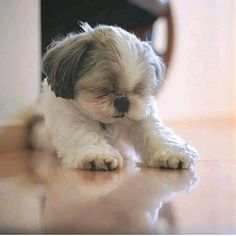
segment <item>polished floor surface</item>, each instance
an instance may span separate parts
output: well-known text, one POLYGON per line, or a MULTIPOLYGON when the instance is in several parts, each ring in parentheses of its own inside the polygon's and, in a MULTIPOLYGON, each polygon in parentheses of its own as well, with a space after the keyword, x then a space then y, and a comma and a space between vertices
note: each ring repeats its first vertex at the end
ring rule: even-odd
POLYGON ((56 158, 45 153, 39 152, 22 151, 2 154, 0 156, 0 233, 162 233, 215 234, 236 233, 236 129, 230 124, 197 124, 185 126, 176 126, 175 130, 184 137, 191 141, 199 151, 200 157, 195 170, 175 170, 153 169, 146 168, 135 165, 135 160, 126 161, 125 167, 121 170, 109 172, 99 172, 67 170, 62 169, 59 162, 56 158))

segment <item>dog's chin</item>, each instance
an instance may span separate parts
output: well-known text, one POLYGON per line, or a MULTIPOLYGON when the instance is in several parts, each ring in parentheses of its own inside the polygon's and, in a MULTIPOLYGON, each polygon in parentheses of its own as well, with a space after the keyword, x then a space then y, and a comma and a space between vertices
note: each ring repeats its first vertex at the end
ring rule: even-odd
POLYGON ((109 124, 120 123, 132 122, 139 121, 146 118, 150 113, 150 109, 148 109, 148 105, 147 107, 144 107, 138 111, 132 109, 127 113, 120 115, 122 114, 115 114, 110 111, 104 112, 106 111, 100 112, 102 111, 90 110, 80 109, 80 110, 84 115, 86 117, 89 119, 103 123, 109 124))
POLYGON ((104 114, 103 112, 102 116, 100 112, 98 112, 96 113, 93 109, 93 112, 89 112, 87 109, 86 113, 84 110, 83 112, 84 116, 88 118, 89 119, 102 123, 107 124, 124 123, 136 121, 142 120, 142 119, 146 118, 146 113, 144 114, 133 114, 128 112, 123 115, 109 114, 111 113, 104 114))
POLYGON ((132 122, 139 121, 146 118, 148 115, 148 113, 147 112, 139 113, 130 113, 128 112, 121 116, 114 115, 109 117, 110 116, 99 117, 99 114, 92 116, 90 116, 91 119, 103 123, 107 124, 124 123, 124 124, 127 123, 132 122))
POLYGON ((130 120, 127 115, 121 116, 115 116, 117 115, 111 116, 102 116, 98 113, 97 115, 93 114, 93 115, 86 113, 88 114, 85 114, 89 119, 100 122, 101 123, 107 124, 111 124, 120 123, 126 120, 130 120))

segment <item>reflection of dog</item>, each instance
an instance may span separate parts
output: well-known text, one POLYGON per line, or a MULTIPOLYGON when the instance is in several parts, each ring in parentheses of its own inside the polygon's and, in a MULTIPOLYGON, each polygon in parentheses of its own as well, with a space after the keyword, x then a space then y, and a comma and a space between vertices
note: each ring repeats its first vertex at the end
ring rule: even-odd
MULTIPOLYGON (((0 182, 0 191, 1 195, 0 210, 1 214, 0 221, 0 232, 9 233, 13 233, 17 232, 24 233, 159 233, 157 232, 166 233, 166 227, 171 223, 171 219, 176 220, 175 215, 169 215, 163 219, 163 214, 167 209, 165 202, 170 200, 177 192, 191 190, 197 183, 197 179, 191 170, 170 171, 166 170, 157 170, 149 168, 137 168, 132 165, 125 165, 124 171, 104 172, 81 171, 71 170, 62 170, 60 162, 51 155, 44 155, 40 152, 29 153, 28 158, 13 158, 3 175, 7 177, 0 182), (14 172, 10 167, 14 166, 14 172)), ((173 230, 173 223, 170 228, 173 230)))
POLYGON ((179 137, 163 125, 159 118, 155 116, 155 100, 154 96, 162 79, 164 68, 162 61, 154 52, 148 43, 140 41, 136 36, 125 31, 118 27, 106 26, 99 26, 93 29, 87 24, 82 24, 84 32, 77 35, 71 35, 61 41, 55 43, 48 50, 43 60, 43 69, 48 78, 45 82, 43 95, 45 120, 58 154, 62 159, 65 166, 72 168, 112 170, 122 166, 123 160, 119 143, 122 140, 133 146, 145 165, 151 167, 178 168, 188 168, 195 161, 197 154, 195 150, 179 137))
MULTIPOLYGON (((176 193, 191 190, 197 183, 197 179, 190 170, 174 171, 157 171, 150 169, 143 169, 137 170, 130 168, 129 171, 109 173, 105 172, 100 173, 94 172, 76 172, 72 171, 58 172, 50 186, 47 193, 45 208, 43 210, 43 231, 46 233, 131 233, 166 233, 169 228, 165 229, 168 223, 175 215, 169 215, 164 218, 159 216, 160 210, 162 214, 167 210, 164 204, 174 197, 176 193)), ((171 228, 173 231, 173 224, 171 228)))

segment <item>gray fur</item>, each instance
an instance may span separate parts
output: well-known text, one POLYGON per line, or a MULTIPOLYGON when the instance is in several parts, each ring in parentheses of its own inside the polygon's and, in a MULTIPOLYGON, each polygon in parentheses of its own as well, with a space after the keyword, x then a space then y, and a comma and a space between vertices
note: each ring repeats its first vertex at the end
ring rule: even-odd
POLYGON ((75 35, 67 38, 62 41, 55 44, 48 50, 43 59, 43 72, 46 74, 48 82, 54 92, 56 96, 69 99, 74 98, 74 88, 80 72, 83 71, 85 59, 89 51, 92 50, 92 45, 88 40, 84 39, 79 35, 75 35))
POLYGON ((144 63, 145 73, 147 75, 151 74, 150 70, 154 71, 156 75, 156 80, 146 82, 149 86, 153 86, 153 93, 155 93, 161 82, 164 70, 164 65, 159 57, 154 52, 148 44, 137 39, 134 35, 130 34, 118 27, 106 26, 99 26, 93 29, 87 23, 82 23, 81 27, 86 31, 77 35, 71 35, 61 41, 54 43, 47 51, 43 59, 43 72, 47 75, 48 83, 55 94, 57 96, 68 99, 73 99, 78 92, 85 89, 90 90, 96 90, 98 95, 106 94, 110 92, 117 93, 131 92, 120 89, 121 75, 123 69, 121 63, 122 58, 121 57, 118 46, 123 42, 127 42, 128 47, 137 53, 139 58, 140 64, 144 63), (89 78, 84 85, 78 86, 77 80, 89 78), (96 76, 96 82, 100 80, 101 84, 94 83, 93 77, 96 76))
POLYGON ((136 36, 125 31, 118 27, 100 25, 92 29, 88 24, 83 24, 84 33, 70 36, 54 45, 45 55, 43 63, 44 70, 48 77, 48 81, 45 81, 43 89, 43 98, 45 121, 50 133, 58 155, 62 158, 64 166, 74 168, 104 170, 111 170, 119 168, 123 165, 123 158, 121 153, 127 149, 122 144, 131 145, 140 157, 144 164, 150 167, 181 168, 189 168, 194 162, 197 156, 197 152, 178 136, 163 125, 158 116, 155 95, 164 74, 163 63, 148 44, 139 40, 136 36), (59 96, 67 99, 54 97, 59 96))

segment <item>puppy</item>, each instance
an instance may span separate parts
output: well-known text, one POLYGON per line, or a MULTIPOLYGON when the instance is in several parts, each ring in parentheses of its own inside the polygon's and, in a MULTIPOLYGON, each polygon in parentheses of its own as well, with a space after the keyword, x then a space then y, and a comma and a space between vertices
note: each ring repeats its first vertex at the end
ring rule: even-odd
POLYGON ((164 72, 164 65, 160 57, 156 55, 147 42, 142 42, 134 35, 118 27, 102 25, 92 28, 86 23, 82 23, 83 33, 70 35, 63 40, 53 43, 44 56, 43 61, 43 71, 47 77, 43 85, 43 102, 45 121, 58 155, 66 167, 93 170, 114 170, 122 167, 124 152, 128 146, 132 146, 145 166, 157 168, 188 168, 193 165, 198 155, 194 149, 168 128, 164 126, 156 113, 155 95, 162 80, 164 72))

